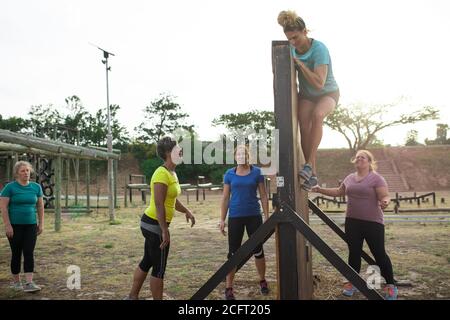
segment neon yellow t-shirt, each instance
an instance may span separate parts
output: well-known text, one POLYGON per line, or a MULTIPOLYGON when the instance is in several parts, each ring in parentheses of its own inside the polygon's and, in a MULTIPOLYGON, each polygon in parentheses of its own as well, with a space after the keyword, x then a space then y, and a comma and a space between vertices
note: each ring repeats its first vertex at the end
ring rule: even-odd
POLYGON ((145 214, 151 218, 157 220, 157 216, 155 203, 154 196, 154 183, 160 183, 164 184, 168 187, 167 190, 166 198, 164 202, 166 217, 166 222, 171 222, 175 211, 175 205, 177 196, 180 196, 181 190, 178 179, 175 172, 173 175, 164 167, 162 166, 155 170, 155 171, 151 178, 150 187, 151 194, 150 205, 145 211, 145 214))

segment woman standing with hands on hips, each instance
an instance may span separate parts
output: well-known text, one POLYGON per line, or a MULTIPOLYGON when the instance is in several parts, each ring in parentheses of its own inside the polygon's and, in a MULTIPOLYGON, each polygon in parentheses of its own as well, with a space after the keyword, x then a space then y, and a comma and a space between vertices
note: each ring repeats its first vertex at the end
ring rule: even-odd
MULTIPOLYGON (((353 161, 357 172, 349 174, 338 188, 322 188, 318 186, 313 188, 313 191, 329 196, 334 197, 347 196, 347 204, 345 226, 345 233, 349 251, 348 263, 356 272, 360 273, 361 263, 361 257, 364 239, 366 241, 385 280, 387 285, 385 289, 385 298, 389 300, 397 300, 398 290, 395 284, 391 261, 385 250, 385 232, 383 210, 390 204, 390 199, 388 191, 388 187, 384 178, 376 172, 376 164, 373 156, 368 150, 359 150, 353 161)), ((343 295, 352 296, 356 290, 350 282, 344 285, 343 295)))
POLYGON ((327 47, 321 42, 315 39, 308 37, 308 32, 304 20, 293 11, 283 11, 279 13, 278 22, 283 28, 283 30, 290 44, 291 52, 298 74, 298 104, 297 115, 300 126, 301 134, 301 144, 306 162, 299 173, 300 177, 305 180, 301 187, 307 191, 311 191, 311 188, 318 184, 318 180, 316 172, 316 160, 317 150, 320 144, 323 133, 323 121, 335 108, 339 99, 339 88, 334 78, 331 59, 327 47))

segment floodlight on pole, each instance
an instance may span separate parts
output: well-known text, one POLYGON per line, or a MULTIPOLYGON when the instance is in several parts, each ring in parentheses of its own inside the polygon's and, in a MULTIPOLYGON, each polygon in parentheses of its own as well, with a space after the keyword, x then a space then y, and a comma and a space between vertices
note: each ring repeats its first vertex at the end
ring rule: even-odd
MULTIPOLYGON (((105 64, 106 70, 106 82, 107 104, 107 149, 109 153, 112 153, 112 139, 111 120, 111 116, 109 98, 109 83, 108 72, 111 71, 111 67, 108 64, 108 59, 110 55, 115 56, 114 54, 105 50, 94 44, 90 43, 89 44, 96 47, 103 52, 104 61, 103 59, 101 63, 105 64)), ((108 202, 110 222, 115 220, 115 215, 114 211, 115 207, 114 194, 114 176, 112 159, 108 159, 108 202)))

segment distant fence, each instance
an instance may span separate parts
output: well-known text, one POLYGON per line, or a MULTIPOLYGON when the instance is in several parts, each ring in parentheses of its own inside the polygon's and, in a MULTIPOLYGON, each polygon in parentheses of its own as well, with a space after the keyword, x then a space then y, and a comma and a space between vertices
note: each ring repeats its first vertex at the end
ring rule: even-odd
MULTIPOLYGON (((431 199, 434 207, 436 204, 436 193, 432 192, 420 195, 418 195, 415 191, 413 196, 407 197, 401 195, 397 192, 394 199, 390 200, 395 204, 393 212, 398 213, 399 211, 400 205, 402 201, 411 203, 415 202, 419 208, 421 205, 421 203, 428 203, 431 199)), ((339 209, 342 204, 347 204, 346 196, 340 197, 335 197, 331 198, 323 196, 317 196, 311 200, 317 204, 318 208, 322 204, 325 204, 328 209, 329 203, 336 205, 339 209)), ((445 203, 444 197, 442 198, 440 203, 445 203)))

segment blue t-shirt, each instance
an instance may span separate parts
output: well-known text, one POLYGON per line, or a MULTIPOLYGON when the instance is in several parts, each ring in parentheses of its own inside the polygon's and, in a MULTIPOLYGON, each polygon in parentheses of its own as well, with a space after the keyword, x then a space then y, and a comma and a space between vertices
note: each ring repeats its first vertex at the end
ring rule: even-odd
POLYGON ((264 181, 264 177, 261 173, 261 169, 255 166, 251 166, 250 173, 244 176, 240 176, 236 174, 236 168, 231 168, 225 173, 224 180, 224 184, 230 185, 230 191, 231 195, 229 203, 229 218, 242 217, 247 216, 260 215, 261 213, 260 205, 257 196, 257 190, 259 183, 264 181))
POLYGON ((312 44, 309 50, 303 54, 299 54, 293 46, 290 47, 292 56, 300 60, 313 72, 314 68, 320 65, 328 65, 327 77, 324 86, 321 90, 318 90, 311 85, 305 78, 302 72, 298 71, 299 92, 301 96, 310 97, 317 97, 329 92, 338 91, 338 86, 333 75, 332 64, 328 49, 322 42, 312 39, 312 44))
POLYGON ((43 197, 42 187, 38 183, 30 182, 27 186, 23 186, 16 181, 7 184, 0 193, 0 197, 5 197, 9 198, 8 210, 10 222, 12 224, 37 224, 36 213, 36 206, 39 197, 43 197))

